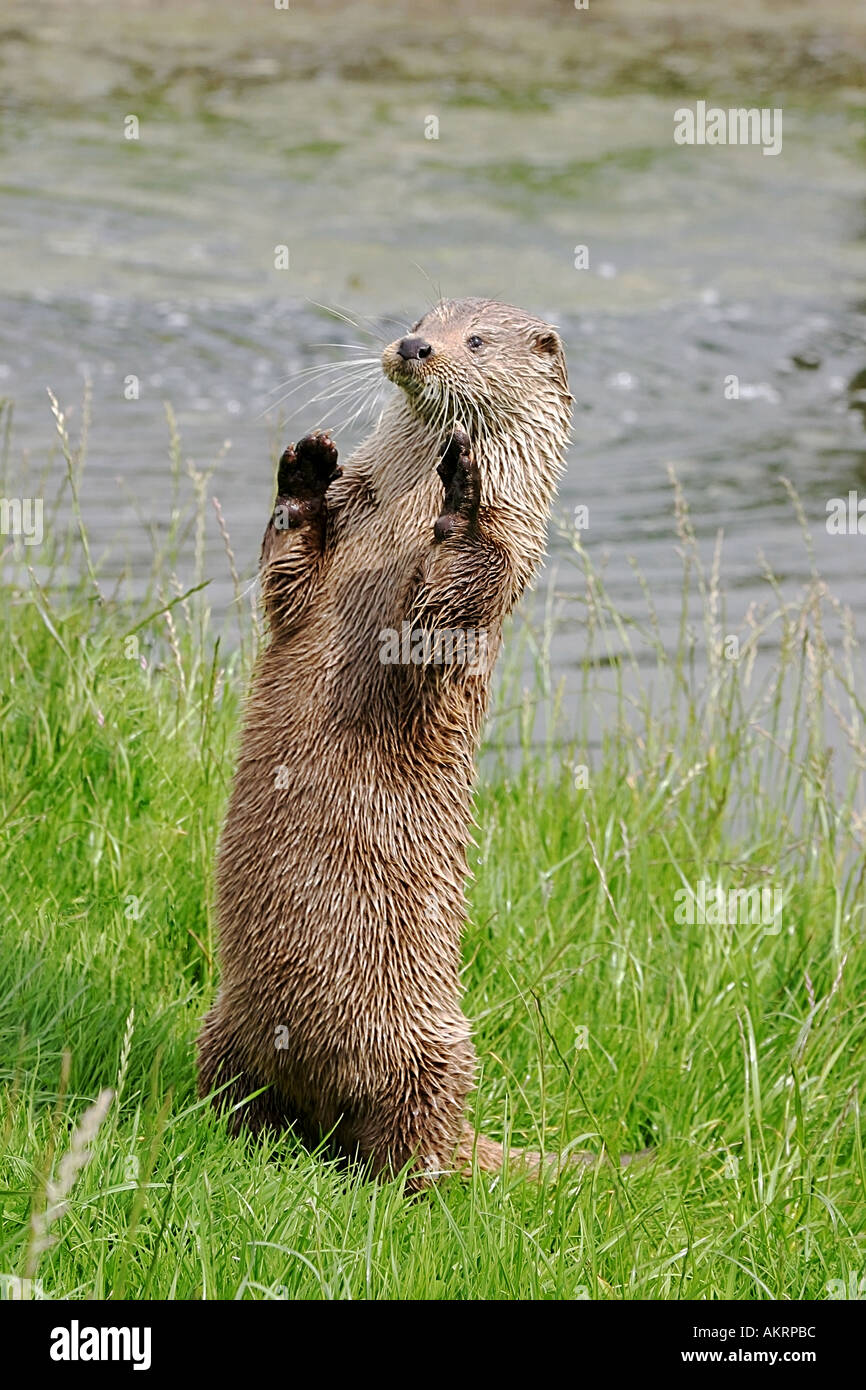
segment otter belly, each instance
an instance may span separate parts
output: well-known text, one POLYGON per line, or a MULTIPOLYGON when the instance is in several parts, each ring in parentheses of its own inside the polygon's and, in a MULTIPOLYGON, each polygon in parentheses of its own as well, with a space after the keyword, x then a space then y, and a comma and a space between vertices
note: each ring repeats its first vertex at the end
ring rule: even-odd
POLYGON ((220 848, 218 879, 223 988, 235 1015, 244 1016, 246 1045, 275 1082, 291 1077, 295 1088, 308 1076, 344 1100, 353 1098, 370 1077, 388 1077, 436 1039, 444 1043, 468 1035, 459 1007, 459 940, 465 914, 463 867, 469 790, 453 775, 446 779, 448 805, 439 786, 392 768, 330 748, 314 759, 297 756, 283 777, 266 775, 262 765, 241 760, 220 848))

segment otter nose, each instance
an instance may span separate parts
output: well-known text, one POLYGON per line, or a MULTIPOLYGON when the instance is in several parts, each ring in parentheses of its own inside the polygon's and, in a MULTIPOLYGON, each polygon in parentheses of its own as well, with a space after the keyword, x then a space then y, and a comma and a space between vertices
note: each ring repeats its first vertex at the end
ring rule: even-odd
POLYGON ((404 360, 419 359, 425 359, 433 354, 433 346, 421 337, 405 337, 398 342, 396 351, 404 360))

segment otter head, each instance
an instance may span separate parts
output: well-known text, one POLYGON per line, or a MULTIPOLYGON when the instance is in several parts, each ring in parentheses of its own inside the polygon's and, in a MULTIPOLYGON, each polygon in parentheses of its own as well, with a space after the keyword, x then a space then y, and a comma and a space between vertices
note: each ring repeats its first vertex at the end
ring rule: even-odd
POLYGON ((409 334, 388 345, 381 358, 386 376, 403 390, 410 409, 441 436, 461 425, 484 453, 546 450, 554 472, 558 468, 569 427, 572 399, 569 392, 563 345, 556 328, 515 307, 478 297, 440 302, 411 328, 409 334))

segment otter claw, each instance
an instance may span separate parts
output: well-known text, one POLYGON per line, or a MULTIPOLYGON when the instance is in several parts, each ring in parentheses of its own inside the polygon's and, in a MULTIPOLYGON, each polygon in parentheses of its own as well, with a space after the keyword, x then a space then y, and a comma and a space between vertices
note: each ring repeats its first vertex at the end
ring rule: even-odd
POLYGON ((302 438, 296 446, 295 450, 298 461, 306 461, 319 473, 323 475, 330 473, 336 466, 338 451, 327 432, 316 431, 302 438))
POLYGON ((461 464, 468 465, 471 460, 471 442, 467 433, 461 428, 457 426, 451 435, 441 455, 441 461, 438 466, 437 471, 446 488, 450 485, 457 469, 461 464))
POLYGON ((472 453, 471 442, 467 433, 462 428, 455 428, 443 453, 437 471, 444 485, 443 510, 434 525, 434 537, 437 542, 447 539, 456 529, 458 518, 463 518, 471 524, 477 519, 480 503, 480 471, 472 453))
POLYGON ((325 432, 314 432, 302 438, 296 445, 289 445, 280 459, 277 478, 277 491, 279 496, 307 498, 323 496, 331 482, 343 475, 342 470, 337 467, 338 450, 325 432))

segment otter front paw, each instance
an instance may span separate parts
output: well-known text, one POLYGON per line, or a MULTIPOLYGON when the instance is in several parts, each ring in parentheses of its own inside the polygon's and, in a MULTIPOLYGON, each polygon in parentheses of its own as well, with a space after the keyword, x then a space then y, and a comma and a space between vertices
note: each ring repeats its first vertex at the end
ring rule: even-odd
POLYGON ((445 488, 442 512, 434 524, 434 539, 438 542, 444 541, 454 533, 461 518, 472 528, 477 520, 480 504, 480 471, 472 453, 469 437, 464 430, 457 428, 452 434, 437 470, 445 488))
POLYGON ((275 529, 294 529, 308 523, 323 511, 325 494, 330 484, 343 474, 337 463, 338 451, 326 433, 314 432, 300 440, 297 445, 288 445, 279 462, 277 477, 277 501, 273 518, 275 529))

